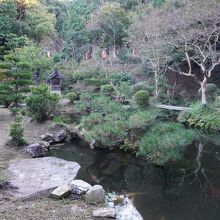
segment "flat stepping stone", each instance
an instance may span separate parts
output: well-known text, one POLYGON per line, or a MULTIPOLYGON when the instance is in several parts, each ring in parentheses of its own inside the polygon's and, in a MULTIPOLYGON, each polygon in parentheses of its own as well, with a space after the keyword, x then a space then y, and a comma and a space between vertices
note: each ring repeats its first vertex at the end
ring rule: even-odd
POLYGON ((49 192, 59 186, 66 184, 71 181, 75 178, 81 166, 77 163, 68 161, 54 157, 45 157, 43 158, 29 159, 17 160, 11 161, 7 170, 10 174, 9 177, 9 181, 13 186, 18 189, 11 193, 16 197, 27 198, 44 194, 49 192))

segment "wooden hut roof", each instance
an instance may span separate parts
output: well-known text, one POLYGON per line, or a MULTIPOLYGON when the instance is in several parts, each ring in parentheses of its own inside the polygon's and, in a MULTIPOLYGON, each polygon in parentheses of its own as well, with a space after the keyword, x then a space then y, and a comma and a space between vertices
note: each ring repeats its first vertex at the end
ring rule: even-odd
POLYGON ((64 80, 64 76, 57 70, 54 71, 54 72, 49 75, 49 79, 52 79, 57 77, 63 80, 64 80))

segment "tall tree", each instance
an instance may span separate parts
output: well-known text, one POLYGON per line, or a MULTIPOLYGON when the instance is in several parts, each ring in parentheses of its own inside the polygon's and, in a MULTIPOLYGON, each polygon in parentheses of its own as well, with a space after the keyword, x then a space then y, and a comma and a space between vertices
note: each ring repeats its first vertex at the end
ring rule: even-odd
POLYGON ((9 54, 4 56, 4 60, 0 64, 0 74, 4 74, 4 78, 0 83, 0 101, 6 105, 7 106, 12 103, 14 103, 16 107, 20 101, 24 98, 24 94, 28 91, 28 87, 31 83, 31 78, 32 74, 30 70, 30 66, 27 62, 22 60, 20 56, 21 50, 23 50, 19 48, 14 51, 10 52, 9 54))
POLYGON ((172 60, 170 69, 182 75, 191 77, 201 86, 202 100, 202 104, 207 104, 206 91, 206 86, 209 79, 212 75, 218 65, 220 65, 220 27, 219 23, 220 9, 220 5, 218 0, 212 0, 208 1, 202 0, 186 0, 183 6, 176 10, 168 12, 166 18, 163 22, 166 22, 165 38, 166 38, 171 50, 171 58, 172 60), (187 65, 187 68, 180 68, 182 63, 182 67, 187 65), (178 60, 173 56, 174 55, 178 55, 178 60))

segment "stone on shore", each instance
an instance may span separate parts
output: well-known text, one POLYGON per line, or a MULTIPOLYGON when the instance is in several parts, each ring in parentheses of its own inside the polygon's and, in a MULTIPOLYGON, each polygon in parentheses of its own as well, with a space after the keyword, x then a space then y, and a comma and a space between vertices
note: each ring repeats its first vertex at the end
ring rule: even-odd
POLYGON ((10 163, 7 171, 12 175, 9 175, 9 181, 13 186, 19 188, 11 193, 16 197, 26 198, 43 194, 48 193, 55 188, 63 185, 73 180, 76 176, 80 168, 79 164, 75 162, 71 162, 61 159, 54 157, 45 157, 43 158, 31 159, 15 160, 10 163))
POLYGON ((74 180, 68 183, 69 187, 70 186, 72 194, 73 193, 79 195, 85 194, 88 190, 92 188, 92 186, 86 182, 82 180, 74 180))
POLYGON ((67 197, 71 194, 71 189, 69 185, 68 184, 64 184, 64 185, 57 187, 51 194, 51 196, 58 199, 62 198, 66 198, 67 197))
POLYGON ((100 208, 98 209, 93 211, 93 217, 98 218, 111 218, 115 219, 116 217, 116 212, 115 208, 100 208))
POLYGON ((39 143, 34 143, 36 144, 32 144, 28 146, 27 146, 26 150, 29 155, 33 158, 43 157, 46 156, 46 148, 39 143))
POLYGON ((48 133, 44 135, 41 135, 41 138, 42 140, 50 143, 55 141, 54 138, 53 134, 48 133))
POLYGON ((96 185, 91 188, 91 189, 87 191, 85 198, 86 198, 86 202, 90 204, 94 204, 95 205, 103 203, 105 198, 105 191, 101 185, 96 185))
POLYGON ((67 136, 67 132, 64 130, 60 130, 62 131, 57 132, 54 134, 54 138, 56 142, 60 142, 64 141, 67 136))

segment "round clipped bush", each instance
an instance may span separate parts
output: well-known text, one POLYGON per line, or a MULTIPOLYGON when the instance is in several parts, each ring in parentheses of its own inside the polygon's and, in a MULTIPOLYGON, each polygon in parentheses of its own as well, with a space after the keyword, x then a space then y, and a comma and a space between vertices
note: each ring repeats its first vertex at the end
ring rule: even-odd
POLYGON ((134 94, 134 99, 139 108, 143 108, 147 106, 149 104, 149 100, 150 94, 145 90, 141 90, 137 92, 134 94))
POLYGON ((70 103, 73 103, 76 99, 77 101, 77 94, 74 92, 70 92, 66 94, 66 98, 69 99, 70 103))
POLYGON ((107 84, 102 86, 101 87, 101 93, 106 94, 111 94, 114 90, 112 86, 113 85, 107 84))

